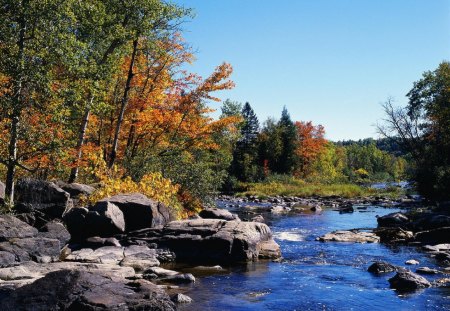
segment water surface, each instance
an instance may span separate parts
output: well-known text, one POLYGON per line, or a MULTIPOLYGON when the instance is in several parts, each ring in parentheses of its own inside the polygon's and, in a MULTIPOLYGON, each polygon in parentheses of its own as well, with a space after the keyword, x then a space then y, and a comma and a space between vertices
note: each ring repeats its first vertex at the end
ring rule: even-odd
MULTIPOLYGON (((267 262, 259 262, 231 268, 224 274, 198 277, 196 283, 183 289, 187 295, 193 298, 194 302, 181 308, 183 310, 450 310, 450 288, 432 288, 406 295, 402 295, 389 288, 388 278, 393 277, 393 273, 380 276, 375 276, 366 271, 368 267, 374 260, 383 260, 398 265, 405 266, 404 261, 411 259, 419 260, 421 266, 439 268, 434 260, 414 247, 408 246, 388 246, 381 244, 359 244, 330 242, 324 243, 314 240, 319 236, 334 230, 370 227, 376 227, 376 215, 383 215, 397 210, 370 207, 364 211, 358 211, 352 214, 340 214, 331 210, 326 210, 319 214, 306 213, 287 216, 272 216, 269 221, 276 240, 280 245, 284 259, 283 263, 267 262)), ((430 280, 446 276, 425 276, 430 280)), ((416 267, 408 266, 414 271, 416 267)))

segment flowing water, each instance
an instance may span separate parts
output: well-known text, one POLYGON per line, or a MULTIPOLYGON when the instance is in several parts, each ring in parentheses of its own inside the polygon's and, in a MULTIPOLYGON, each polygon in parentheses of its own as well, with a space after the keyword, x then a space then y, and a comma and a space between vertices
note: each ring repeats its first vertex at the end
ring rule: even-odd
MULTIPOLYGON (((184 293, 193 298, 194 302, 181 308, 183 310, 409 310, 450 310, 450 288, 430 288, 405 295, 390 289, 388 280, 394 273, 378 276, 373 275, 366 270, 374 260, 381 260, 402 266, 406 260, 415 259, 419 261, 421 266, 439 268, 434 260, 414 246, 389 246, 381 244, 360 244, 356 243, 318 242, 315 238, 333 230, 376 227, 376 215, 381 216, 398 210, 369 207, 368 209, 350 214, 343 214, 330 210, 324 210, 321 214, 305 213, 292 215, 270 216, 268 223, 274 234, 276 241, 280 244, 284 260, 280 263, 263 261, 227 269, 227 273, 198 276, 195 284, 183 288, 184 293)), ((445 275, 425 277, 430 280, 445 277, 445 275)), ((417 266, 408 266, 414 271, 417 266)))

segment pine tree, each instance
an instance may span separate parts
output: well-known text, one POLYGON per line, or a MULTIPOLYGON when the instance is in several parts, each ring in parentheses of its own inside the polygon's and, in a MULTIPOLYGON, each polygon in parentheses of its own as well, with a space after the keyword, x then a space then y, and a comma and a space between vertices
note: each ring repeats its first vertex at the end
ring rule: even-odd
POLYGON ((295 168, 297 161, 296 155, 295 151, 297 147, 296 129, 295 125, 291 119, 286 107, 283 107, 281 118, 278 124, 280 131, 281 139, 283 148, 278 161, 276 169, 277 173, 284 174, 292 174, 295 168))
POLYGON ((257 142, 259 131, 259 122, 255 113, 248 102, 246 102, 242 110, 243 124, 241 131, 241 137, 238 141, 235 149, 233 153, 233 159, 231 167, 231 174, 238 178, 240 181, 254 181, 259 179, 260 169, 257 162, 258 156, 257 142))

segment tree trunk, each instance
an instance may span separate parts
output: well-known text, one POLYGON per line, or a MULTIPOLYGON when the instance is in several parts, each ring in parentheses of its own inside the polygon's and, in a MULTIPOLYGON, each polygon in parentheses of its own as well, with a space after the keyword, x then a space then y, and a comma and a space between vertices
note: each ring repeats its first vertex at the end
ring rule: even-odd
POLYGON ((68 182, 71 183, 75 182, 78 176, 79 170, 79 165, 78 163, 81 158, 82 154, 82 146, 84 145, 85 135, 89 120, 90 114, 90 107, 93 101, 94 97, 92 96, 91 95, 90 101, 88 107, 87 107, 80 127, 79 136, 77 144, 76 166, 72 168, 70 176, 68 182))
POLYGON ((128 102, 130 87, 131 89, 131 82, 134 76, 133 71, 134 64, 136 56, 138 42, 138 38, 133 41, 133 49, 131 58, 129 68, 127 79, 123 96, 122 98, 120 111, 116 126, 114 138, 110 155, 109 164, 109 169, 113 166, 116 159, 117 154, 118 142, 121 126, 123 122, 124 114, 128 102))
MULTIPOLYGON (((19 37, 17 43, 18 47, 17 64, 18 66, 17 83, 14 88, 13 106, 13 111, 11 117, 11 134, 8 149, 8 159, 5 189, 5 195, 9 201, 9 205, 13 205, 14 199, 14 181, 17 163, 17 155, 18 151, 17 145, 19 137, 19 125, 21 116, 21 112, 23 104, 22 91, 23 74, 25 69, 25 36, 27 27, 27 23, 23 11, 20 20, 20 26, 19 37)), ((23 1, 22 6, 24 11, 28 4, 28 1, 23 1)))

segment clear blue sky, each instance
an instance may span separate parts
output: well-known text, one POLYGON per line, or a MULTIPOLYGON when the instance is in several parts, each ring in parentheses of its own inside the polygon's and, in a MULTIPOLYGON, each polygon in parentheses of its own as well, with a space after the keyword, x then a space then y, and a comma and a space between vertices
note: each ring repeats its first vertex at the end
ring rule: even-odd
MULTIPOLYGON (((376 137, 376 131, 373 125, 383 117, 380 103, 393 96, 399 105, 406 105, 405 95, 411 88, 413 82, 419 79, 424 71, 435 69, 442 60, 450 60, 450 0, 280 0, 276 1, 260 0, 174 0, 174 2, 195 9, 196 17, 182 25, 187 42, 196 50, 196 62, 187 69, 206 77, 216 66, 225 61, 231 63, 234 68, 233 80, 236 84, 236 89, 218 94, 222 99, 229 98, 236 101, 250 102, 261 122, 270 116, 279 118, 283 105, 287 107, 293 120, 310 120, 314 123, 324 125, 329 139, 334 140, 376 137)), ((212 104, 217 109, 220 104, 212 104)))

